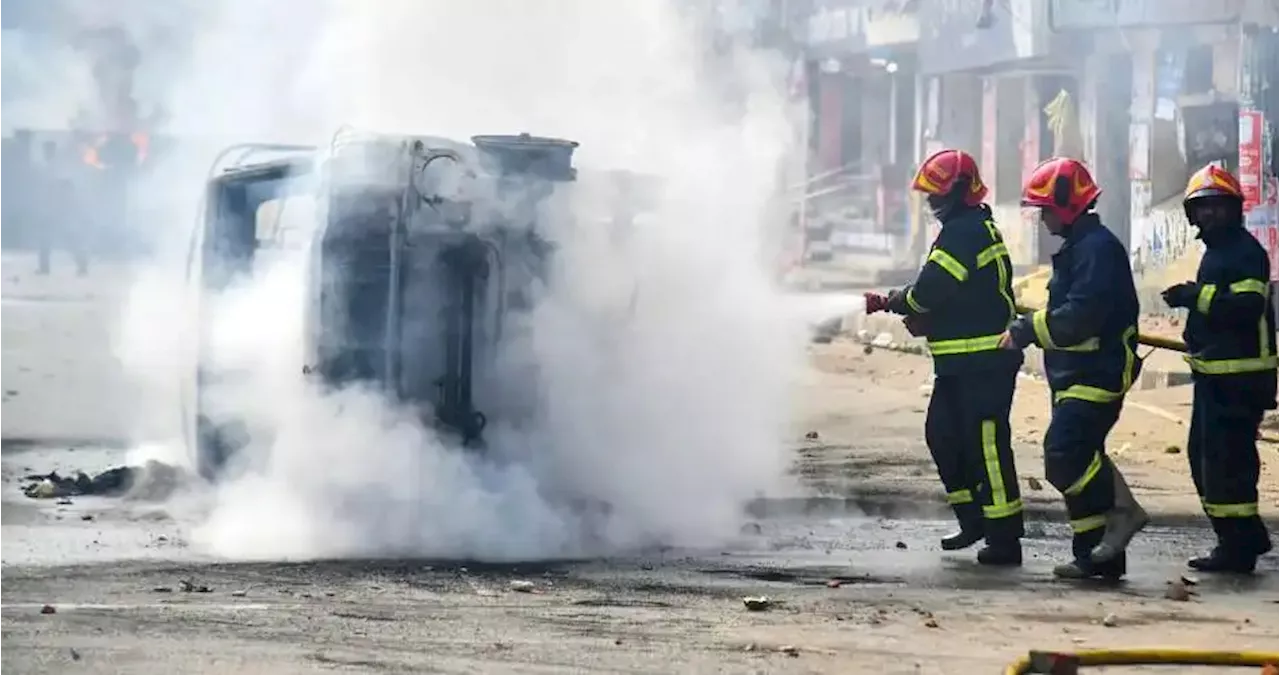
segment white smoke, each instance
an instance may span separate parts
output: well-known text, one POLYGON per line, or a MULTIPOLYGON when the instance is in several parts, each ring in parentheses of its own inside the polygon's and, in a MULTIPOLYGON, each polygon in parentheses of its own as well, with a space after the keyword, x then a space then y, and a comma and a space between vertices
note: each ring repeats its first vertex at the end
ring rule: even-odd
MULTIPOLYGON (((726 106, 695 27, 672 2, 369 0, 229 1, 198 4, 187 54, 142 52, 143 62, 165 61, 145 87, 163 90, 170 131, 178 137, 326 144, 333 129, 344 123, 381 131, 467 138, 473 134, 527 132, 579 140, 578 166, 624 169, 658 176, 664 185, 653 213, 624 241, 589 232, 561 237, 556 286, 535 312, 532 350, 543 378, 545 418, 536 430, 517 433, 496 426, 490 441, 506 462, 488 462, 440 444, 412 415, 363 390, 321 396, 301 375, 306 276, 302 251, 258 267, 254 281, 201 308, 215 325, 206 347, 222 366, 244 375, 215 400, 221 412, 244 420, 252 441, 238 456, 233 477, 212 489, 192 538, 218 555, 261 558, 399 554, 524 558, 617 550, 643 544, 710 545, 737 532, 744 502, 778 486, 786 470, 792 379, 804 361, 805 326, 772 283, 771 244, 782 224, 770 210, 798 121, 786 102, 782 65, 761 54, 739 53, 730 61, 741 104, 726 106), (588 526, 562 503, 576 496, 596 497, 613 507, 606 521, 588 526), (617 310, 636 288, 634 308, 617 310)), ((151 219, 161 260, 142 275, 120 333, 119 355, 152 389, 159 417, 189 392, 196 335, 191 291, 183 279, 185 237, 203 177, 177 169, 156 175, 144 190, 171 198, 151 219)), ((129 15, 130 24, 147 24, 146 13, 129 15)))

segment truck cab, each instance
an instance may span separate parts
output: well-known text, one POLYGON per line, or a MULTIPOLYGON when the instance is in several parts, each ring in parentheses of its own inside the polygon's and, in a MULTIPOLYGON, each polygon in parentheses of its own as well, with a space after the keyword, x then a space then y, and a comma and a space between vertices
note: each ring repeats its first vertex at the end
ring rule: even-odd
POLYGON ((219 295, 252 278, 272 255, 306 255, 307 329, 298 355, 300 374, 324 391, 356 387, 377 391, 389 401, 417 412, 422 422, 463 448, 483 448, 483 433, 496 413, 505 424, 518 425, 536 408, 536 371, 497 366, 497 351, 519 328, 546 279, 552 248, 546 235, 549 199, 577 176, 572 163, 575 141, 524 135, 475 136, 466 142, 434 137, 409 137, 346 133, 323 153, 313 148, 276 148, 278 157, 224 169, 209 181, 201 226, 192 249, 193 276, 198 276, 201 339, 189 431, 203 476, 216 479, 234 453, 248 442, 249 431, 225 404, 224 386, 234 386, 238 374, 219 364, 211 350, 212 307, 219 295), (282 210, 298 214, 297 200, 310 204, 284 227, 282 210))

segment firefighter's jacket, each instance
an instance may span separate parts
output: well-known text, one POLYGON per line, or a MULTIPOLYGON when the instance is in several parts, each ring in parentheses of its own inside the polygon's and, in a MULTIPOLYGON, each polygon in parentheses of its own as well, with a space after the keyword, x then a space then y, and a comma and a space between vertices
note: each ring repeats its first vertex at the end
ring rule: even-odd
POLYGON ((1280 361, 1277 357, 1275 310, 1270 298, 1270 265, 1266 251, 1252 235, 1240 226, 1206 232, 1202 238, 1206 247, 1196 278, 1196 302, 1189 312, 1183 335, 1188 348, 1187 360, 1195 377, 1229 378, 1247 384, 1262 406, 1274 405, 1276 392, 1276 371, 1280 361))
POLYGON ((1126 247, 1103 225, 1095 214, 1085 214, 1072 225, 1059 252, 1053 256, 1047 307, 1018 318, 1011 328, 1011 335, 1018 346, 1037 345, 1044 351, 1044 369, 1055 403, 1069 398, 1100 403, 1111 403, 1121 399, 1137 377, 1142 365, 1136 354, 1139 305, 1126 247))
POLYGON ((915 282, 905 289, 905 312, 909 320, 918 320, 924 328, 936 375, 948 375, 1007 368, 1016 369, 1021 365, 1022 354, 999 348, 1000 337, 1016 314, 1012 288, 1012 266, 1009 253, 986 205, 961 210, 946 219, 915 282))

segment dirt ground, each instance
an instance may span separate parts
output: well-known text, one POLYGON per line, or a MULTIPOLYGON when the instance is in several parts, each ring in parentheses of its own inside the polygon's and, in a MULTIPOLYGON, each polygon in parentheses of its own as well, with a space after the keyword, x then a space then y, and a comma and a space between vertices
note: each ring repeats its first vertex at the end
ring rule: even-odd
MULTIPOLYGON (((929 360, 921 356, 868 347, 852 341, 838 340, 830 344, 813 346, 816 369, 807 391, 804 432, 817 432, 819 440, 804 450, 820 475, 816 480, 838 490, 837 478, 844 471, 856 471, 862 491, 932 495, 935 500, 940 493, 932 463, 923 443, 923 415, 928 403, 929 360)), ((1199 517, 1200 507, 1189 476, 1185 448, 1191 398, 1191 387, 1184 386, 1131 392, 1119 422, 1111 435, 1108 451, 1130 481, 1137 497, 1151 510, 1167 516, 1199 517)), ((1031 508, 1057 508, 1059 494, 1044 480, 1041 442, 1051 411, 1046 383, 1029 376, 1020 379, 1011 418, 1017 465, 1023 484, 1023 496, 1031 508)), ((1262 509, 1266 517, 1275 518, 1277 510, 1277 448, 1274 443, 1260 442, 1262 509)))
MULTIPOLYGON (((1048 570, 1065 552, 1067 535, 1056 493, 1042 478, 1039 442, 1049 409, 1043 382, 1022 380, 1013 417, 1019 466, 1032 514, 1023 569, 992 572, 973 565, 971 552, 942 554, 936 541, 950 526, 922 434, 928 359, 839 340, 812 348, 814 368, 797 375, 799 401, 793 449, 808 491, 763 499, 735 542, 707 549, 642 551, 596 560, 508 564, 429 560, 244 563, 205 560, 184 546, 183 524, 128 502, 83 498, 66 505, 25 499, 9 479, 4 484, 0 668, 16 673, 252 674, 331 673, 994 673, 1031 648, 1071 650, 1127 646, 1274 650, 1280 635, 1275 555, 1250 579, 1192 578, 1186 600, 1167 599, 1168 582, 1180 579, 1184 557, 1209 545, 1182 454, 1189 391, 1185 387, 1134 393, 1109 448, 1159 523, 1135 539, 1129 582, 1113 587, 1056 582, 1048 570), (745 597, 767 597, 764 611, 749 611, 745 597), (43 563, 26 554, 44 549, 43 563)), ((87 402, 119 399, 129 384, 111 355, 103 322, 112 310, 87 298, 75 312, 52 300, 57 289, 23 303, 6 271, 4 332, 4 430, 55 444, 66 428, 84 436, 130 433, 117 422, 131 411, 99 409, 87 402)), ((24 470, 47 471, 55 461, 42 448, 6 444, 3 455, 6 479, 24 470)), ((1276 448, 1263 443, 1265 512, 1273 522, 1276 514, 1276 448)), ((1223 672, 1183 667, 1150 672, 1223 672)))

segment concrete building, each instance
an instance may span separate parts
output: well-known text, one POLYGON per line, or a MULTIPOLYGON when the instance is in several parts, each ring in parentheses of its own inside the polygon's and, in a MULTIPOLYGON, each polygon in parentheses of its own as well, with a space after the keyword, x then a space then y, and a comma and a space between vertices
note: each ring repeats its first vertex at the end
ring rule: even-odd
POLYGON ((1193 241, 1179 206, 1181 191, 1190 174, 1208 162, 1221 162, 1258 188, 1261 202, 1274 201, 1276 108, 1276 3, 1271 0, 1178 0, 1102 2, 1095 0, 1052 0, 1052 29, 1089 46, 1076 70, 1080 84, 1083 157, 1098 169, 1099 179, 1109 191, 1100 204, 1105 220, 1127 241, 1138 272, 1162 266, 1179 257, 1193 241), (1258 138, 1242 138, 1243 120, 1253 121, 1255 112, 1261 124, 1249 126, 1258 138))
POLYGON ((918 17, 898 0, 817 0, 805 7, 799 23, 813 124, 810 131, 810 180, 806 203, 811 259, 825 260, 872 255, 890 259, 909 249, 915 215, 907 188, 919 151, 919 132, 915 121, 919 94, 916 45, 919 35, 918 17))

